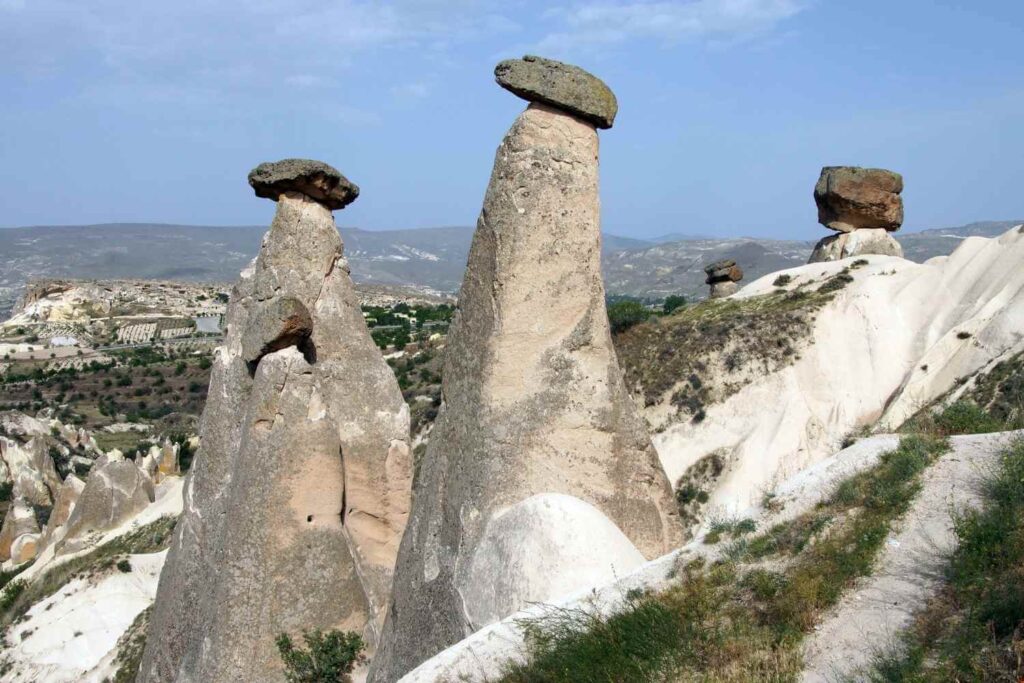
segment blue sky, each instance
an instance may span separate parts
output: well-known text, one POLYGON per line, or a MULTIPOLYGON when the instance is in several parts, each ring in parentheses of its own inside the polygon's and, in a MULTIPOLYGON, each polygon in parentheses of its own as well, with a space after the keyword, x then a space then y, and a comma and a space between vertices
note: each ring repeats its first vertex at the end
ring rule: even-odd
POLYGON ((808 238, 821 236, 811 193, 821 165, 850 164, 888 167, 905 174, 906 229, 937 227, 977 220, 1024 218, 1024 3, 1019 0, 711 0, 562 3, 522 1, 192 0, 133 2, 122 0, 0 0, 0 226, 131 221, 224 224, 267 223, 274 205, 253 196, 244 177, 260 161, 296 156, 321 159, 338 167, 362 188, 360 200, 336 216, 340 224, 375 229, 474 224, 499 140, 525 103, 492 83, 497 60, 530 52, 577 63, 605 79, 620 99, 615 128, 602 132, 602 199, 605 230, 642 237, 670 232, 808 238))

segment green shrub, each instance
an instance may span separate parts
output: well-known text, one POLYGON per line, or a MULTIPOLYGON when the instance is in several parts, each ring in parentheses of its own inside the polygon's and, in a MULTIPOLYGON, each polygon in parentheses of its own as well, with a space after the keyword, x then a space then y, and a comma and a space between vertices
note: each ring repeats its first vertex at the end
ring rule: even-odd
POLYGON ((21 594, 25 591, 27 585, 22 579, 16 579, 9 582, 4 589, 2 594, 0 594, 0 609, 5 611, 9 610, 21 594))
POLYGON ((132 566, 128 558, 120 559, 116 564, 116 566, 119 571, 123 573, 130 573, 132 570, 132 566))
POLYGON ((311 631, 303 631, 303 639, 307 648, 296 647, 289 635, 283 633, 278 636, 276 644, 285 666, 285 676, 288 683, 337 683, 351 680, 349 676, 355 665, 365 660, 363 653, 365 645, 360 635, 353 632, 342 632, 338 630, 323 631, 318 628, 311 631))
POLYGON ((607 310, 612 333, 620 333, 650 318, 651 312, 639 302, 626 300, 628 301, 619 301, 608 306, 607 310))
POLYGON ((778 287, 782 287, 788 284, 792 281, 792 276, 788 274, 780 274, 773 282, 773 286, 778 287))
POLYGON ((935 419, 936 425, 941 432, 948 435, 957 434, 972 434, 996 432, 1004 430, 1004 425, 986 411, 972 402, 966 401, 958 401, 945 408, 935 419))

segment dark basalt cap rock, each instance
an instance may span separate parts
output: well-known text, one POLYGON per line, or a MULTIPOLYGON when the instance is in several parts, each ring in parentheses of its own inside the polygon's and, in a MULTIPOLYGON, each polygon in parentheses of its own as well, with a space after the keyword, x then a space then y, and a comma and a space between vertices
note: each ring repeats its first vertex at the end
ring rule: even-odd
POLYGON ((733 259, 724 259, 708 265, 704 269, 707 274, 706 284, 710 284, 728 281, 737 282, 743 279, 743 272, 733 259))
POLYGON ((500 62, 495 69, 496 82, 502 87, 527 101, 544 103, 566 111, 605 130, 612 127, 618 108, 616 97, 603 81, 579 67, 540 57, 528 55, 521 59, 511 59, 500 62))
POLYGON ((248 181, 258 197, 272 199, 277 201, 281 194, 290 191, 299 192, 322 204, 332 211, 345 207, 358 197, 359 188, 333 167, 320 161, 304 159, 285 159, 280 161, 262 163, 249 173, 248 181))

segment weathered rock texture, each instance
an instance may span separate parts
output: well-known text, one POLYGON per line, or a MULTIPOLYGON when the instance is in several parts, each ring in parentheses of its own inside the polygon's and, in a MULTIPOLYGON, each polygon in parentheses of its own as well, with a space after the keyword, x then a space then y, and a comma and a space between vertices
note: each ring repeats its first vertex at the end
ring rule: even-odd
POLYGON ((727 259, 712 263, 704 268, 707 275, 706 284, 710 285, 709 298, 720 298, 729 296, 738 291, 737 283, 743 279, 743 271, 733 260, 727 259))
POLYGON ((305 628, 337 628, 361 632, 372 647, 376 643, 390 593, 392 571, 409 510, 411 482, 408 412, 395 378, 373 342, 363 319, 330 207, 298 192, 279 194, 277 213, 253 266, 244 271, 230 298, 225 344, 216 351, 209 396, 200 425, 201 443, 185 488, 185 504, 162 575, 138 681, 220 682, 285 680, 274 639, 283 631, 296 636, 305 628))
POLYGON ((400 551, 393 602, 378 655, 371 664, 370 680, 391 682, 428 657, 530 601, 546 601, 593 578, 667 552, 681 540, 681 528, 670 488, 636 409, 626 391, 611 342, 599 258, 598 138, 594 126, 555 108, 535 103, 519 116, 499 148, 475 235, 446 352, 442 408, 421 466, 413 515, 400 551), (580 552, 578 538, 587 538, 590 552, 580 552))
POLYGON ((903 221, 903 204, 900 195, 903 189, 903 180, 900 174, 888 170, 854 167, 824 167, 815 188, 814 195, 818 208, 819 222, 833 230, 847 232, 862 228, 879 228, 891 231, 898 230, 903 221))
POLYGON ((24 443, 5 437, 0 437, 0 480, 12 482, 12 499, 22 496, 30 503, 37 506, 50 506, 61 485, 61 479, 49 454, 45 438, 38 436, 34 436, 24 443))
POLYGON ((22 536, 29 535, 37 539, 40 531, 33 507, 24 497, 18 497, 12 503, 4 519, 0 534, 0 562, 13 558, 15 565, 32 558, 16 557, 14 555, 23 555, 24 551, 18 554, 15 545, 22 536))
POLYGON ((814 195, 818 210, 818 219, 821 224, 840 233, 820 240, 813 250, 809 263, 837 260, 853 256, 873 254, 880 255, 903 256, 902 247, 889 233, 899 229, 903 221, 903 203, 900 194, 904 188, 901 174, 882 169, 870 169, 855 167, 824 167, 815 188, 814 195))
POLYGON ((73 552, 88 544, 88 537, 92 533, 109 529, 119 525, 146 508, 155 498, 154 484, 147 474, 137 467, 133 461, 121 458, 112 460, 91 470, 67 520, 65 535, 58 548, 60 552, 73 552))
POLYGON ((903 251, 901 245, 885 229, 860 229, 850 232, 843 232, 824 238, 817 243, 808 262, 813 263, 827 261, 834 261, 853 256, 874 254, 903 257, 903 251))
POLYGON ((248 181, 258 197, 267 198, 277 201, 286 192, 297 192, 319 202, 330 210, 338 210, 349 204, 358 197, 359 188, 333 167, 318 161, 303 159, 287 159, 275 162, 267 162, 259 165, 249 174, 248 181))
POLYGON ((588 72, 578 67, 553 60, 528 55, 521 59, 510 59, 499 63, 495 69, 496 83, 527 101, 544 103, 568 112, 600 128, 611 128, 617 113, 617 99, 605 83, 588 72))

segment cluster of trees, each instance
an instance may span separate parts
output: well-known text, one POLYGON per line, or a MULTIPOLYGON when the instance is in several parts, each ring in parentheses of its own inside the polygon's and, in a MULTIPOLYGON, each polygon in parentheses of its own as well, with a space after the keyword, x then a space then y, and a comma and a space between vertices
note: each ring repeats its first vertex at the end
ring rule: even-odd
POLYGON ((607 310, 612 332, 618 334, 654 316, 661 315, 669 315, 685 306, 687 301, 683 295, 670 295, 660 302, 655 302, 634 297, 622 296, 608 297, 607 310))
POLYGON ((454 313, 454 306, 446 304, 435 306, 427 306, 413 307, 403 302, 389 308, 377 306, 362 306, 363 312, 375 343, 382 349, 390 347, 401 349, 416 339, 422 339, 429 335, 429 331, 436 328, 445 329, 449 323, 454 313))

